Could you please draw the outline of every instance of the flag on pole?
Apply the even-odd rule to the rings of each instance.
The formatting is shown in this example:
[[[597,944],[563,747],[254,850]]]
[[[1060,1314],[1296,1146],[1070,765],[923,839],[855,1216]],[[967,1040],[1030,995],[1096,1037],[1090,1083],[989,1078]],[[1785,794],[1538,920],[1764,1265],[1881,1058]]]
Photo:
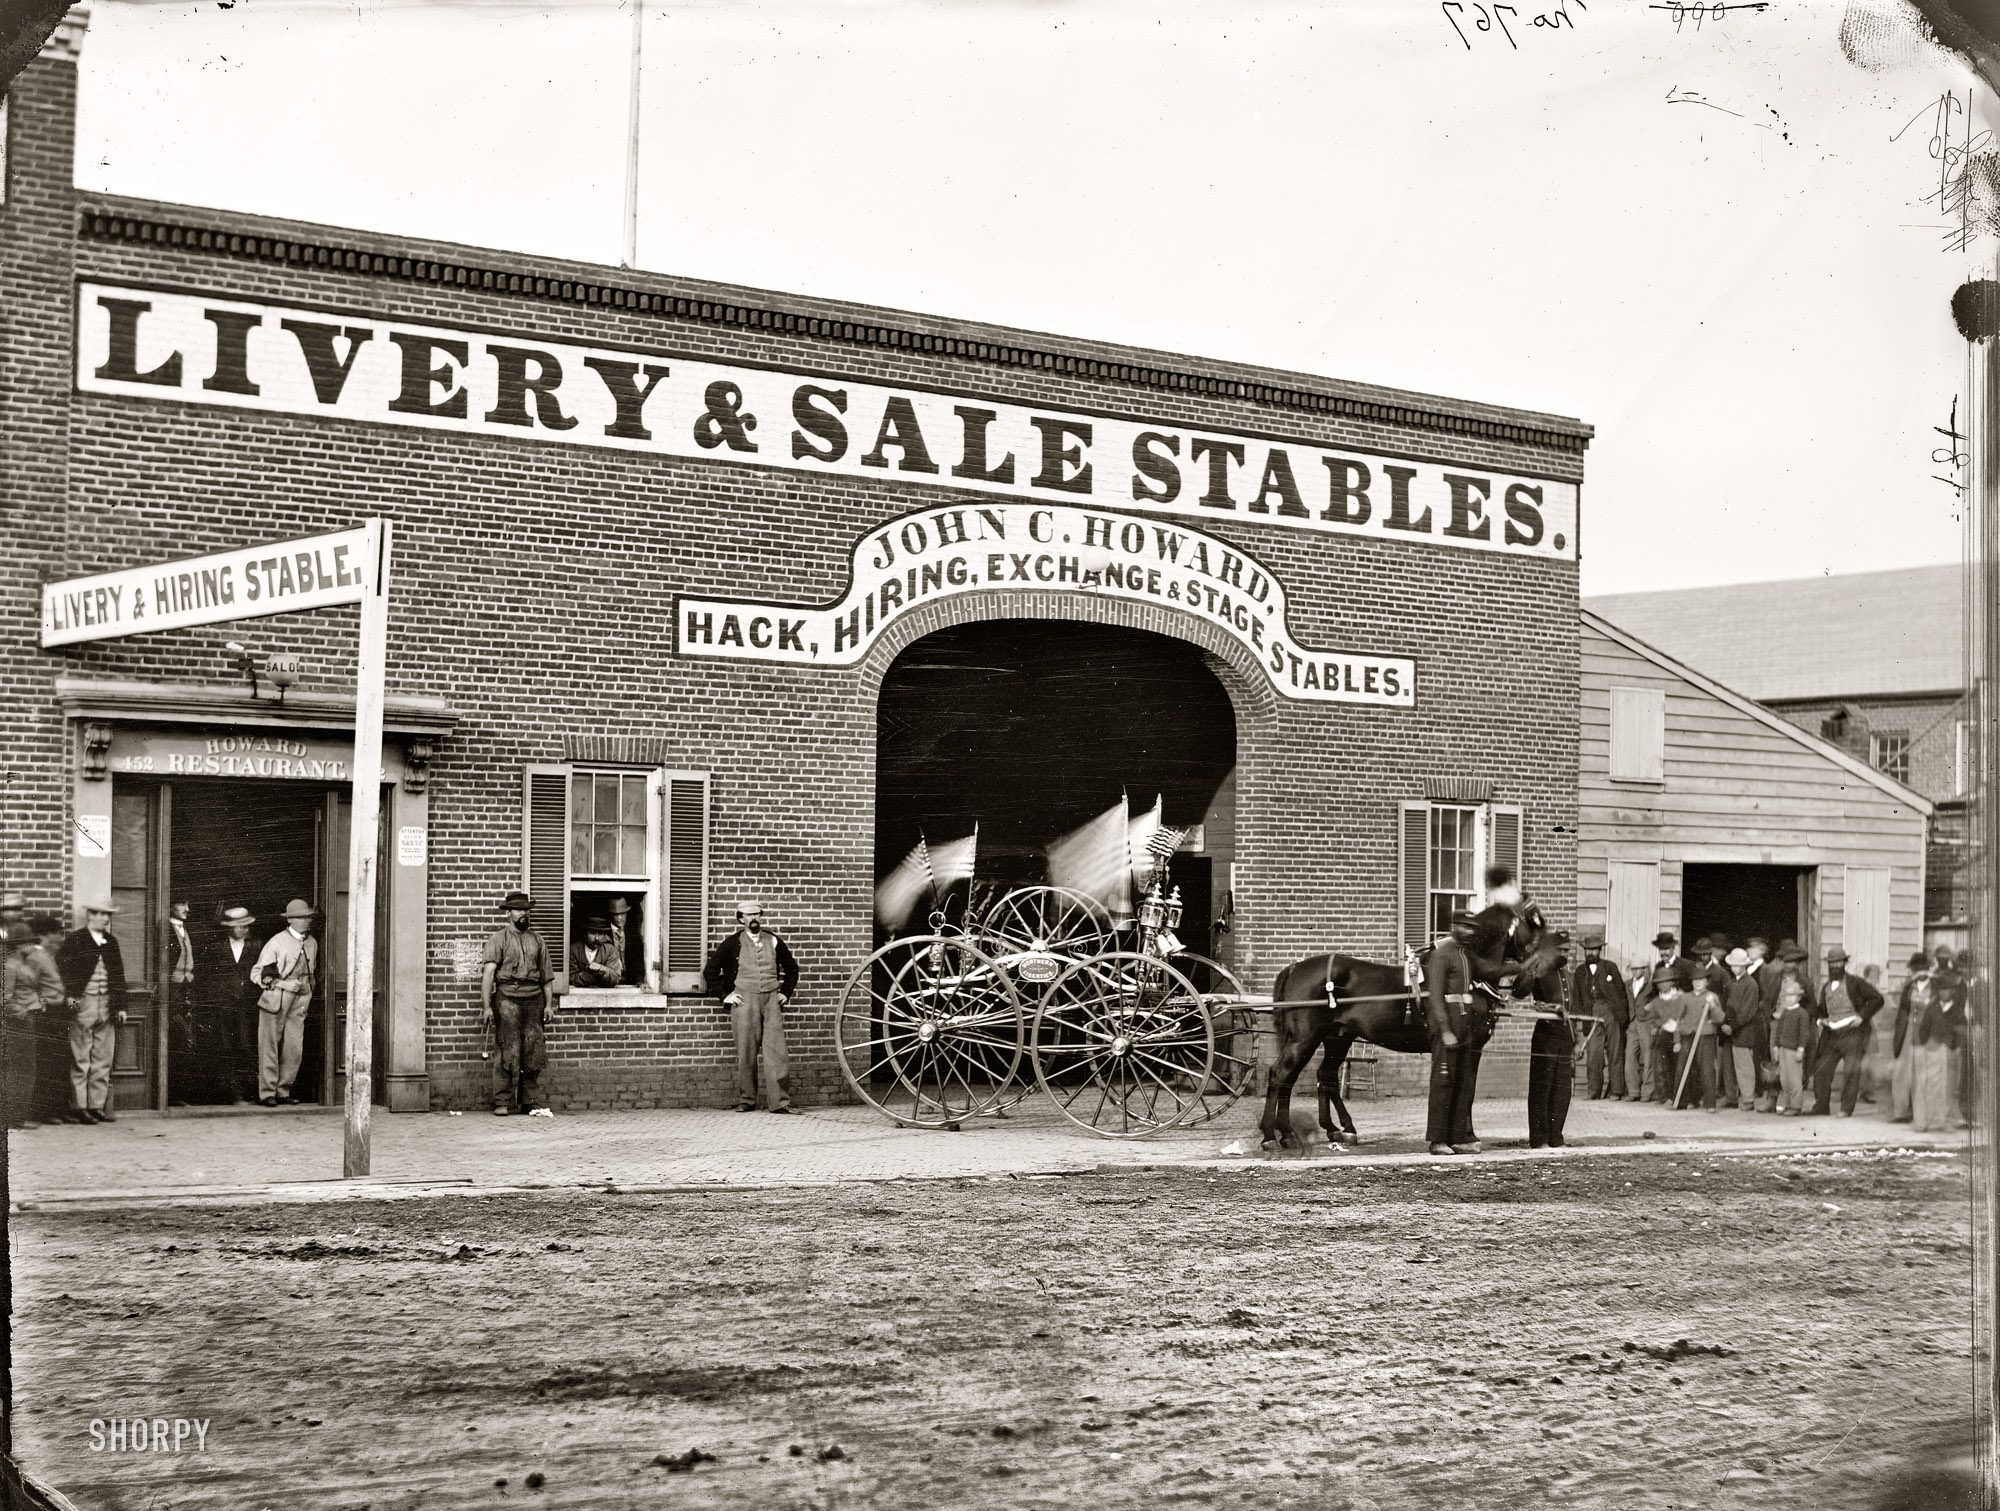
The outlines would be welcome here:
[[[917,846],[876,886],[876,916],[882,927],[892,933],[904,927],[920,904],[927,903],[933,907],[951,884],[973,875],[977,844],[977,826],[970,836],[931,849],[921,834]]]
[[[1124,926],[1132,920],[1130,823],[1127,800],[1122,794],[1117,804],[1046,847],[1049,884],[1082,893],[1105,907],[1115,925]]]

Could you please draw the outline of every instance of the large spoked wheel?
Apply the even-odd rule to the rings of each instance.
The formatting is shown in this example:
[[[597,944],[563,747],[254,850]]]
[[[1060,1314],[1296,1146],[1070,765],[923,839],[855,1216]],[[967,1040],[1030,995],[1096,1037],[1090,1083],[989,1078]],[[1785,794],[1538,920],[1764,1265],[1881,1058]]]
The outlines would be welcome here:
[[[1256,1009],[1242,1004],[1249,992],[1231,969],[1212,958],[1184,952],[1171,956],[1171,964],[1203,991],[1215,1044],[1211,1073],[1199,1091],[1200,1110],[1187,1120],[1190,1124],[1208,1121],[1233,1105],[1247,1091],[1256,1070]]]
[[[994,953],[1003,955],[1023,951],[1047,952],[1074,957],[1094,954],[1113,945],[1115,932],[1111,917],[1102,905],[1081,892],[1050,886],[1032,886],[1012,890],[998,901],[981,921],[982,943]]]
[[[850,977],[836,1013],[836,1043],[844,1076],[859,1098],[903,1126],[955,1129],[1009,1094],[1022,1059],[1025,1013],[1018,992],[992,957],[960,937],[930,934],[896,941],[877,951]]]
[[[1065,1118],[1103,1137],[1136,1138],[1204,1116],[1203,1092],[1215,1076],[1213,1028],[1206,1002],[1184,974],[1156,956],[1113,950],[1072,964],[1050,984],[1035,1014],[1029,1036],[1037,1083]]]

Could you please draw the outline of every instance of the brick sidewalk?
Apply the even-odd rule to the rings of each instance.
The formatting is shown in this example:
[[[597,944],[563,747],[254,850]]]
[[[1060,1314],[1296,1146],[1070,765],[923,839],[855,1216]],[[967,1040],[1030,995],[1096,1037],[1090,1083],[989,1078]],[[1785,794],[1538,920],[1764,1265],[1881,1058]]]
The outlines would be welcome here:
[[[960,1133],[898,1129],[866,1107],[818,1107],[788,1118],[723,1110],[604,1112],[503,1120],[479,1114],[374,1115],[372,1176],[364,1183],[340,1180],[341,1124],[335,1113],[316,1110],[222,1116],[131,1116],[101,1127],[52,1126],[9,1136],[10,1190],[16,1207],[199,1201],[338,1200],[345,1196],[567,1188],[708,1188],[1074,1173],[1110,1167],[1201,1163],[1296,1163],[1299,1155],[1262,1155],[1255,1124],[1262,1107],[1241,1103],[1210,1124],[1128,1141],[1088,1135],[1033,1099],[1004,1119],[980,1118]],[[1525,1146],[1525,1104],[1516,1097],[1481,1100],[1476,1118],[1490,1158],[1587,1157],[1590,1153],[1749,1148],[1963,1147],[1965,1134],[1917,1135],[1864,1109],[1854,1118],[1782,1118],[1729,1111],[1705,1113],[1605,1101],[1576,1103],[1568,1121],[1568,1149],[1530,1155]],[[1421,1098],[1356,1101],[1351,1108],[1366,1141],[1354,1153],[1315,1148],[1309,1157],[1333,1165],[1423,1162]]]

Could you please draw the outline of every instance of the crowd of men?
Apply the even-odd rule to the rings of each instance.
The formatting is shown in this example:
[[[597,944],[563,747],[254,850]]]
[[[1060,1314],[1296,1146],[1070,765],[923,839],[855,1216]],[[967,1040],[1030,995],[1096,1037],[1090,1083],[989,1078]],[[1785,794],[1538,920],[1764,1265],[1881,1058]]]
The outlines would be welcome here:
[[[1588,1097],[1661,1102],[1675,1109],[1728,1107],[1783,1116],[1853,1115],[1864,1091],[1876,1016],[1886,1004],[1874,980],[1849,972],[1849,955],[1837,946],[1825,952],[1823,973],[1815,976],[1808,953],[1788,938],[1773,950],[1764,938],[1703,937],[1684,955],[1674,934],[1662,931],[1653,942],[1657,957],[1625,974],[1603,959],[1604,933],[1585,930],[1578,940],[1583,956],[1570,972],[1566,1006],[1583,1037],[1580,1048]],[[1925,1132],[1970,1125],[1973,1059],[1965,1053],[1969,1026],[1979,1020],[1985,977],[1973,955],[1940,945],[1933,955],[1914,954],[1896,1003],[1891,1055],[1889,1116]]]
[[[320,945],[312,930],[318,913],[304,899],[294,899],[285,907],[284,926],[258,942],[249,937],[258,920],[240,904],[222,909],[212,937],[197,941],[190,932],[188,903],[175,902],[164,922],[168,994],[168,1028],[176,1102],[234,1102],[276,1107],[290,1102],[303,1055],[305,1021],[320,986]],[[119,905],[109,897],[86,901],[83,927],[68,931],[52,914],[27,917],[22,897],[12,893],[0,899],[0,1056],[5,1056],[0,1095],[8,1128],[25,1131],[49,1122],[113,1123],[112,1069],[118,1027],[128,1020],[128,969],[112,924]]]

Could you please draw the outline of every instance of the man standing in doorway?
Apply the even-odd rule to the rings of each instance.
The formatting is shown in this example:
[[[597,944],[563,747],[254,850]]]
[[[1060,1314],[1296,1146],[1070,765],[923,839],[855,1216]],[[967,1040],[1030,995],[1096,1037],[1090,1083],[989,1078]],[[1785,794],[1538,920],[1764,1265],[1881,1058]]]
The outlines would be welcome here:
[[[1732,976],[1723,997],[1725,1019],[1723,1040],[1734,1067],[1735,1104],[1742,1110],[1773,1111],[1776,1099],[1767,1097],[1759,1088],[1760,1069],[1769,1058],[1769,1015],[1764,1009],[1760,985],[1751,972],[1755,963],[1749,950],[1733,948],[1725,959]],[[1730,1082],[1725,1081],[1725,1096]]]
[[[205,958],[197,963],[197,980],[203,1015],[210,1027],[210,1090],[218,1097],[245,1104],[258,1091],[258,993],[253,974],[261,951],[248,940],[256,919],[245,906],[232,905],[223,909],[219,920],[226,933],[212,944]]]
[[[286,928],[267,941],[259,955],[252,976],[259,987],[258,1062],[259,1103],[268,1108],[293,1102],[292,1088],[302,1057],[305,1022],[320,976],[320,945],[309,933],[316,912],[304,899],[294,898],[285,908]]]
[[[1606,937],[1601,929],[1582,930],[1580,937],[1583,959],[1573,970],[1570,980],[1570,1012],[1579,1022],[1592,1023],[1585,1052],[1587,1096],[1592,1099],[1622,1099],[1626,1091],[1625,1038],[1631,1010],[1630,998],[1621,974],[1601,958]]]
[[[109,932],[116,906],[106,897],[85,905],[85,926],[65,937],[55,958],[74,1016],[68,1030],[72,1063],[71,1083],[74,1106],[69,1119],[81,1123],[108,1123],[116,1119],[109,1106],[110,1070],[115,1049],[117,1027],[126,1021],[127,982],[119,943]]]
[[[545,1030],[554,1017],[553,976],[544,942],[528,922],[534,901],[523,891],[509,892],[499,906],[507,920],[490,936],[483,956],[482,997],[486,1022],[493,1027],[496,1043],[493,1077],[493,1111],[496,1116],[508,1116],[516,1110],[531,1115],[550,1111],[538,1080],[547,1063]]]
[[[170,902],[166,926],[169,1020],[175,1057],[188,1067],[205,1058],[205,1046],[199,1043],[194,1008],[196,970],[195,949],[187,927],[190,905],[185,899]],[[190,1081],[206,1078],[191,1074]]]
[[[737,910],[739,929],[718,943],[703,974],[711,992],[731,1009],[736,1052],[737,1111],[755,1111],[760,1081],[772,1113],[790,1114],[791,1106],[783,1011],[796,990],[798,967],[787,942],[764,928],[762,904],[746,899]]]
[[[1813,1069],[1814,1115],[1827,1115],[1831,1110],[1831,1096],[1837,1067],[1843,1065],[1840,1116],[1852,1116],[1861,1086],[1863,1056],[1870,1036],[1872,1019],[1884,1002],[1879,992],[1864,979],[1846,973],[1848,955],[1836,946],[1826,952],[1827,978],[1820,989],[1814,1015],[1819,1021],[1820,1032]]]

